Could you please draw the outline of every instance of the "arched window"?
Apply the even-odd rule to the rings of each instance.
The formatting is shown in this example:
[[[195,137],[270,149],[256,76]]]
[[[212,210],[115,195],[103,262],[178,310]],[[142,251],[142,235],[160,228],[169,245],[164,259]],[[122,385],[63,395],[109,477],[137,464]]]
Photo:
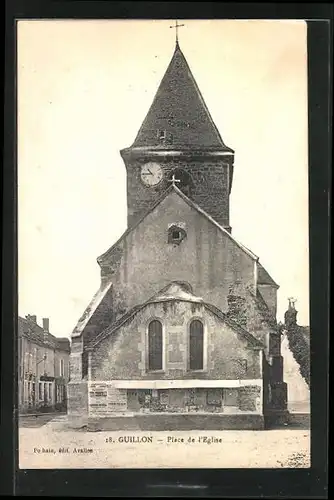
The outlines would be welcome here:
[[[154,320],[149,323],[148,332],[148,370],[161,370],[163,367],[162,359],[163,353],[162,330],[162,326],[161,322],[157,320]]]
[[[191,370],[199,370],[203,369],[203,343],[204,345],[203,339],[204,335],[203,334],[203,323],[199,320],[193,320],[190,325],[190,330],[189,353],[189,366]]]

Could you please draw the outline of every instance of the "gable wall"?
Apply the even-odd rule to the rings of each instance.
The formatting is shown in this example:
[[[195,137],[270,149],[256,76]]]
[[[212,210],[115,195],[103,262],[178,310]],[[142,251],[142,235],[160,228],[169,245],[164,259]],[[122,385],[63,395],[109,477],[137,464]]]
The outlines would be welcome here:
[[[150,304],[143,309],[129,322],[112,335],[101,342],[91,354],[91,374],[92,380],[112,380],[145,379],[149,380],[164,379],[216,379],[220,380],[257,379],[261,377],[260,351],[248,349],[245,341],[240,339],[231,328],[201,305],[187,302],[166,302],[164,303]],[[164,351],[164,370],[157,372],[147,372],[147,331],[148,323],[153,319],[160,319],[163,325]],[[188,369],[188,331],[190,321],[195,318],[203,320],[204,326],[204,357],[206,370],[194,372]],[[242,367],[246,362],[247,368]]]
[[[227,296],[230,284],[239,278],[247,285],[254,286],[254,260],[248,255],[204,216],[200,214],[175,193],[171,193],[142,222],[123,238],[116,248],[117,258],[114,262],[110,261],[111,277],[114,285],[115,295],[114,305],[116,313],[118,308],[128,309],[147,300],[172,281],[186,281],[192,285],[194,293],[223,310],[227,311]],[[187,236],[179,245],[167,244],[167,233],[169,225],[184,222]]]

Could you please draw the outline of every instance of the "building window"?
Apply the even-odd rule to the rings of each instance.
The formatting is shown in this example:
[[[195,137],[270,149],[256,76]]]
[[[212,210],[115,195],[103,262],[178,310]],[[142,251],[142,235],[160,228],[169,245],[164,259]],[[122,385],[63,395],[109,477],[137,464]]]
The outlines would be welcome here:
[[[64,377],[64,360],[62,359],[60,359],[60,377]]]
[[[173,134],[167,131],[168,130],[163,130],[159,129],[158,131],[157,129],[157,138],[159,141],[161,143],[165,145],[169,145],[173,144]]]
[[[173,225],[169,227],[168,232],[168,243],[179,245],[186,237],[186,231],[182,228],[177,226],[177,225]]]
[[[162,326],[161,322],[157,320],[154,320],[149,323],[148,332],[148,370],[161,370],[163,366],[162,359],[163,353],[162,330]]]
[[[160,142],[162,142],[166,139],[167,133],[167,132],[168,131],[159,129],[158,131],[157,129],[157,138],[158,138]]]
[[[39,401],[42,401],[43,399],[43,389],[42,384],[44,383],[40,382],[39,381],[38,387],[39,385]]]
[[[204,335],[203,332],[203,323],[199,320],[193,320],[190,324],[190,330],[189,353],[189,366],[191,370],[202,370],[203,368]]]

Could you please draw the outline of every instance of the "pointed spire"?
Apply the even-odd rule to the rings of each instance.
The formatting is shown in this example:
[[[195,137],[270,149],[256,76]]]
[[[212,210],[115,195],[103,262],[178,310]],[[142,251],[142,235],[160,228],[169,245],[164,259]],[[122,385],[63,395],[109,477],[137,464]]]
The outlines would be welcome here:
[[[200,91],[179,45],[178,38],[176,37],[175,49],[171,60],[154,98],[153,102],[133,144],[129,149],[180,150],[203,149],[207,150],[234,153],[224,143],[205,103]],[[176,31],[180,25],[176,24]]]

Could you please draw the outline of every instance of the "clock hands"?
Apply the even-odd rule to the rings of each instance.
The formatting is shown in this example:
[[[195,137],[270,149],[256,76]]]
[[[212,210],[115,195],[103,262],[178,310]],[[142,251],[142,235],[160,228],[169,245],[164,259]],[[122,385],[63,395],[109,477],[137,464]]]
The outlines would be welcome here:
[[[162,168],[157,164],[153,163],[149,164],[146,164],[142,166],[141,170],[141,174],[142,182],[148,186],[153,186],[158,184],[162,178],[163,176]]]

